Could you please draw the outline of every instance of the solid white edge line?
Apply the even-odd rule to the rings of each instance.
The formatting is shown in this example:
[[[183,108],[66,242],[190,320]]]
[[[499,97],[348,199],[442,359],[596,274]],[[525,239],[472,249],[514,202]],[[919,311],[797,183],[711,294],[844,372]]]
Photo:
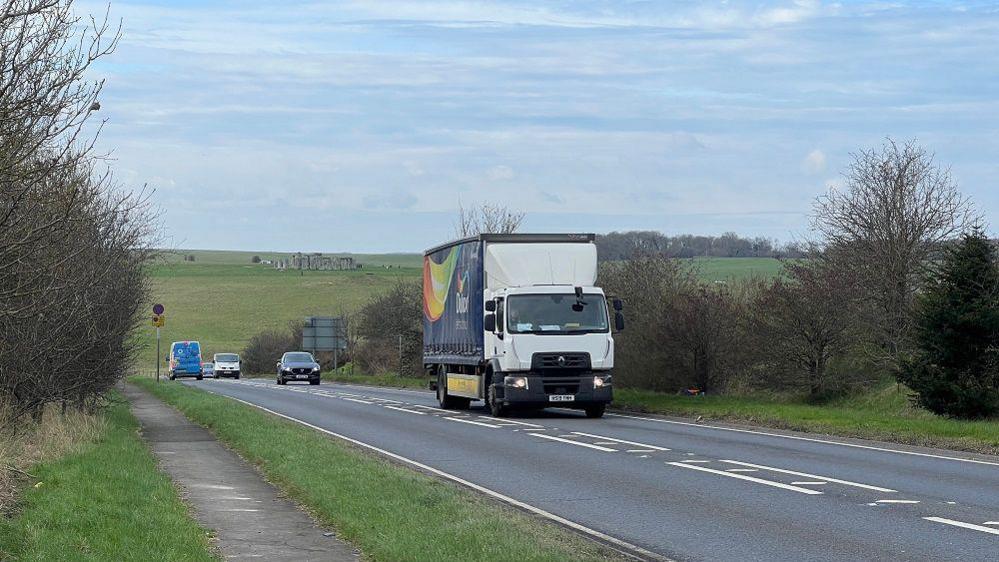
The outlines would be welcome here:
[[[675,562],[669,558],[580,524],[469,481],[430,466],[386,450],[269,409],[251,402],[225,395],[220,395],[228,398],[337,438],[365,448],[449,480],[524,510],[558,523],[599,540],[632,552],[623,552],[637,558],[634,553],[645,557],[664,562]]]
[[[616,452],[619,450],[580,442],[540,433],[530,433],[530,435],[547,439],[589,448],[606,452]]]
[[[888,493],[896,493],[897,490],[880,487],[813,474],[778,468],[755,464],[732,460],[721,459],[721,462],[743,466],[799,476],[832,482],[855,487]]]
[[[383,405],[384,408],[400,411],[413,414],[422,415],[427,415],[426,413],[407,409],[399,407],[388,405]]]
[[[999,535],[999,529],[995,529],[974,524],[954,520],[938,517],[924,517],[925,520],[931,521],[964,528],[983,532],[996,535]]]
[[[866,445],[790,435],[780,434],[769,432],[717,426],[647,417],[613,413],[607,413],[606,416],[618,417],[701,428],[752,434],[827,444],[893,453],[956,461],[994,466],[999,466],[999,462],[988,461],[909,451]]]
[[[810,495],[820,495],[824,492],[794,486],[782,483],[724,471],[712,469],[696,465],[679,462],[668,462],[666,464],[710,473],[766,485],[797,492]]]
[[[631,441],[600,435],[574,431],[573,434],[606,440],[619,443],[632,445],[644,448],[660,451],[670,451],[671,449],[643,443]]]
[[[475,425],[484,427],[495,428],[502,428],[502,426],[492,424],[488,424],[472,420],[468,420],[459,418],[451,417],[443,417],[440,419],[446,419],[446,420]]]

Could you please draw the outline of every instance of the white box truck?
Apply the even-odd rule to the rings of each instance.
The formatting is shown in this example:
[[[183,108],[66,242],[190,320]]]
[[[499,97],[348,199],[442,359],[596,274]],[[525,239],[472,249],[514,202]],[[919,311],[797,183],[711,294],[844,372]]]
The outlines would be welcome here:
[[[604,291],[596,286],[597,253],[593,234],[485,234],[440,245],[425,252],[423,278],[424,364],[442,409],[467,408],[471,400],[484,400],[494,416],[502,416],[513,408],[567,407],[584,410],[589,417],[601,417],[612,398],[612,373],[614,358],[613,332],[624,329],[621,301],[612,298],[610,307]]]

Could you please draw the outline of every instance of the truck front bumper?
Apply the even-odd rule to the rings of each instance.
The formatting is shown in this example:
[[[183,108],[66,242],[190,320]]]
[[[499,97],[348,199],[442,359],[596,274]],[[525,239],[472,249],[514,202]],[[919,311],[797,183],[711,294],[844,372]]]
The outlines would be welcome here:
[[[605,372],[591,373],[570,377],[563,376],[549,377],[528,373],[505,373],[506,376],[527,378],[527,388],[519,388],[503,384],[503,379],[499,379],[497,387],[497,397],[502,397],[504,405],[528,407],[549,407],[582,408],[596,404],[608,404],[614,398],[611,384],[600,387],[594,387],[594,377],[611,374]]]

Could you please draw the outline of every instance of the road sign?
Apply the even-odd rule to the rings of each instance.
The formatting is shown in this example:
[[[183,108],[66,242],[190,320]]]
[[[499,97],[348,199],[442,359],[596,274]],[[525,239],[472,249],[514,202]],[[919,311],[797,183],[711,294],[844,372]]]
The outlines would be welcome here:
[[[154,314],[152,317],[152,325],[157,328],[162,328],[165,324],[165,316],[161,314]]]
[[[164,312],[164,306],[161,304],[154,304],[152,308],[153,313],[156,315],[162,315]]]

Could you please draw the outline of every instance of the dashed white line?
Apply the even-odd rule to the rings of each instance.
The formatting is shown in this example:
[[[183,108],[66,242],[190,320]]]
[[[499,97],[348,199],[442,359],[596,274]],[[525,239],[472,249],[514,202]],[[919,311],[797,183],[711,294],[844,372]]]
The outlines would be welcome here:
[[[523,422],[507,419],[502,419],[502,421],[497,420],[496,423],[509,424],[531,427],[538,428],[544,427],[541,425]],[[497,419],[492,417],[486,416],[479,416],[480,418],[485,419],[495,420]]]
[[[621,443],[658,451],[669,451],[672,449],[647,444],[610,437],[582,432],[572,432],[573,434],[609,441],[616,443]]]
[[[729,472],[756,472],[760,471],[758,469],[744,468],[735,468],[731,469],[727,469],[726,471]]]
[[[628,453],[641,453],[654,452],[654,450],[652,449],[629,449],[625,451]]]
[[[345,400],[358,403],[369,404],[369,405],[374,403],[373,402],[365,400],[346,397],[341,398]]]
[[[939,517],[924,517],[925,520],[931,521],[954,526],[987,533],[997,535],[999,535],[999,529],[995,529],[988,527]]]
[[[999,521],[988,521],[983,524],[985,525],[999,525]]]
[[[921,502],[918,500],[913,500],[891,499],[879,499],[874,503],[881,504],[917,504]]]
[[[988,461],[912,451],[908,451],[888,448],[814,438],[761,431],[709,425],[698,423],[686,422],[622,414],[608,413],[607,416],[634,419],[659,423],[680,425],[698,428],[744,433],[827,444],[893,453],[964,462],[994,466],[999,466],[999,462]]]
[[[617,449],[610,448],[581,442],[554,436],[540,433],[533,433],[534,436],[579,446],[607,452],[617,452]]]
[[[463,419],[455,417],[444,417],[441,419],[469,424],[486,427],[493,428],[502,428],[502,426],[497,425],[493,424],[489,424],[472,420]]]
[[[791,483],[793,484],[791,485],[824,485],[828,483],[829,482],[823,481],[795,481]]]
[[[710,473],[752,482],[797,492],[810,495],[821,495],[823,492],[782,483],[748,476],[742,474],[713,469],[683,462],[670,462],[666,464]]]
[[[682,463],[708,463],[712,462],[711,460],[697,459],[693,459],[689,460],[679,461]]]
[[[422,415],[426,415],[426,413],[422,412],[394,406],[389,405],[385,405],[382,407],[389,409],[400,411],[412,414]]]
[[[721,462],[776,472],[831,482],[888,493],[895,493],[897,490],[880,487],[818,475],[801,472],[738,461],[722,459]]]

